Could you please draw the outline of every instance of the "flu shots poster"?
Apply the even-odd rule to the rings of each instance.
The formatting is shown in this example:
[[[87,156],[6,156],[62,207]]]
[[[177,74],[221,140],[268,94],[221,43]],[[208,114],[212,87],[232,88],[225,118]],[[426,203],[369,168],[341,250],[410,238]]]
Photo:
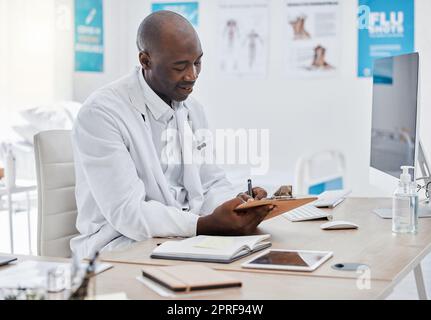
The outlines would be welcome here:
[[[414,52],[414,0],[359,0],[358,15],[358,77],[368,77],[372,76],[372,67],[375,59],[385,57],[392,56]]]

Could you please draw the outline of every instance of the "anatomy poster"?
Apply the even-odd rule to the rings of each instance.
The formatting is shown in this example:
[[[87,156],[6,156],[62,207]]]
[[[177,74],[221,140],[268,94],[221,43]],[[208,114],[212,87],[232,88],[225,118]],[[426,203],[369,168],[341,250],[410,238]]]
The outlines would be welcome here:
[[[269,40],[268,33],[269,25],[269,9],[267,0],[227,0],[219,2],[218,27],[219,69],[223,74],[235,76],[265,76],[267,69],[267,64]]]
[[[340,44],[340,5],[338,1],[285,0],[285,5],[284,26],[285,32],[284,34],[286,70],[288,76],[294,78],[321,77],[333,75],[337,72],[339,65],[341,45]]]

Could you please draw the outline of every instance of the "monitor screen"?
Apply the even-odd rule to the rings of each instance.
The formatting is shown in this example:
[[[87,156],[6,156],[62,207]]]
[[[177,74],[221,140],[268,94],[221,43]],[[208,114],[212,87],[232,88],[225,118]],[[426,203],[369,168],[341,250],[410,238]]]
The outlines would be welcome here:
[[[374,62],[373,81],[372,131],[371,134],[371,154],[370,165],[374,168],[397,178],[399,178],[401,171],[400,166],[415,166],[416,137],[418,93],[418,74],[419,58],[417,53],[399,56],[379,59]]]

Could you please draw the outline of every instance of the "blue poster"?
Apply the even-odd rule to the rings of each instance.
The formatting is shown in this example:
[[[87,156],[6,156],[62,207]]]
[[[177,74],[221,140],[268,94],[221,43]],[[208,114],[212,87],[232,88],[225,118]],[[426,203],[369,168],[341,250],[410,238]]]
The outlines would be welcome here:
[[[103,72],[104,66],[103,16],[103,0],[75,0],[75,71],[96,72]]]
[[[179,2],[167,3],[161,2],[163,3],[152,3],[152,12],[163,10],[167,10],[175,12],[181,15],[187,19],[194,27],[198,27],[198,18],[199,6],[198,2]]]
[[[358,21],[358,77],[368,77],[372,76],[373,72],[372,68],[374,59],[414,52],[414,0],[359,0]],[[390,81],[390,77],[386,77],[382,81]],[[388,72],[390,70],[388,65]]]

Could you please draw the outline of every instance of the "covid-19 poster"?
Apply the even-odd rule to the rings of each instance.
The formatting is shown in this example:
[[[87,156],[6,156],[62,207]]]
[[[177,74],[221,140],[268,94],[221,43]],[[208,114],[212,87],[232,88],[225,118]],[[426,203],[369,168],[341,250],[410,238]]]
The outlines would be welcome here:
[[[92,72],[103,72],[104,66],[103,16],[103,0],[75,0],[75,71]]]
[[[368,77],[372,76],[373,61],[377,58],[392,56],[414,52],[414,0],[359,0],[358,17],[358,77]]]
[[[181,15],[187,19],[194,27],[198,27],[199,19],[199,2],[157,2],[152,4],[152,12],[154,12],[163,10],[167,10],[175,12]]]

